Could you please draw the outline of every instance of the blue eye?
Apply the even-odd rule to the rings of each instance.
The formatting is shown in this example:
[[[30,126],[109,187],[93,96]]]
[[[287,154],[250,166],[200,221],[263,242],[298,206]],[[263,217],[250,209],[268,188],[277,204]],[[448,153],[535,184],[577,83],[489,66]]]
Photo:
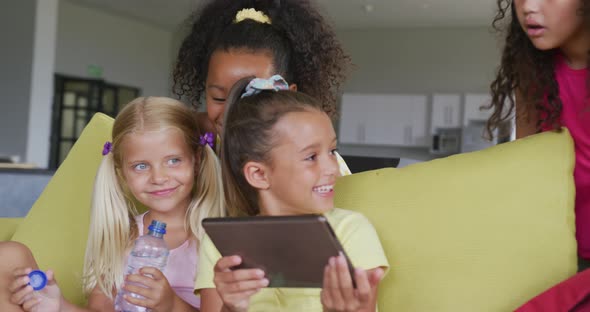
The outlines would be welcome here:
[[[180,159],[178,158],[175,158],[168,160],[168,164],[170,165],[174,165],[180,163]]]
[[[136,164],[134,167],[135,170],[142,171],[147,169],[148,168],[147,164],[143,163],[139,163],[141,164]]]

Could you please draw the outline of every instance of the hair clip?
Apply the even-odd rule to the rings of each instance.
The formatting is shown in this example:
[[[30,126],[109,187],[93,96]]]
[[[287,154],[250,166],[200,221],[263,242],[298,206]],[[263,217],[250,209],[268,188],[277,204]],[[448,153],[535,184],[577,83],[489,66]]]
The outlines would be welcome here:
[[[279,75],[274,75],[268,79],[256,78],[252,79],[246,87],[244,92],[241,97],[242,98],[258,94],[263,91],[267,90],[270,91],[289,90],[289,85],[283,77]]]
[[[103,157],[111,152],[112,152],[112,143],[108,141],[104,144],[102,152]]]
[[[247,8],[249,9],[243,9],[237,12],[236,17],[235,15],[234,23],[238,23],[247,19],[250,19],[259,23],[266,24],[271,24],[271,21],[268,15],[267,15],[262,12],[252,8]]]
[[[214,148],[214,134],[211,132],[206,132],[205,134],[200,136],[199,138],[200,138],[199,144],[203,146],[208,145],[212,148]]]

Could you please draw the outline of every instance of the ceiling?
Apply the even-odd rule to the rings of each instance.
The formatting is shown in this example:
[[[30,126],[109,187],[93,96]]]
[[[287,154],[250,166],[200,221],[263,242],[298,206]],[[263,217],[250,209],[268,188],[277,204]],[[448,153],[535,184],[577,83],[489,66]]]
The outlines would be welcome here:
[[[495,10],[495,1],[487,0],[316,0],[319,5],[334,23],[337,29],[354,29],[404,27],[445,27],[486,26],[490,25]],[[198,6],[201,0],[66,0],[74,3],[137,19],[162,28],[172,31]]]

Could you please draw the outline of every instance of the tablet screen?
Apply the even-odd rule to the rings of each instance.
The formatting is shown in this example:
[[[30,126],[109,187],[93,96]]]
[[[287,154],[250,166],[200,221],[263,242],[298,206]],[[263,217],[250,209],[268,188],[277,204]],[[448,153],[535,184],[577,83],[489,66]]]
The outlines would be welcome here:
[[[328,262],[330,257],[338,256],[339,252],[346,254],[325,217],[320,215],[303,215],[299,216],[269,216],[221,218],[206,218],[202,223],[208,235],[222,256],[239,255],[243,261],[238,268],[259,268],[265,271],[266,276],[270,281],[269,287],[288,287],[321,288],[323,279],[324,269]],[[352,277],[353,267],[346,256]]]

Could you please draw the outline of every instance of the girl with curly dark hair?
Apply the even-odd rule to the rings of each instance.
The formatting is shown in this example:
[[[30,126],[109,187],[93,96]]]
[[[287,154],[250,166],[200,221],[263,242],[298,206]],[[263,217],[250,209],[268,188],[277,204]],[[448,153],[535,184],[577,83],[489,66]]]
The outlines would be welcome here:
[[[201,114],[200,118],[208,125],[208,131],[220,134],[227,95],[232,85],[240,79],[249,76],[268,78],[275,74],[279,74],[292,83],[291,88],[318,98],[323,104],[323,109],[330,117],[336,114],[336,97],[338,89],[344,81],[350,65],[350,58],[343,50],[332,28],[309,0],[215,0],[208,2],[192,16],[192,31],[185,38],[179,51],[173,75],[174,80],[173,91],[180,97],[185,97],[187,101],[197,107],[205,101],[208,115]]]
[[[590,56],[590,20],[588,12],[590,0],[497,0],[498,11],[493,22],[494,29],[506,32],[505,44],[499,69],[496,78],[491,85],[492,102],[489,107],[494,110],[488,122],[488,134],[491,135],[498,125],[514,114],[516,118],[516,137],[521,138],[538,132],[558,129],[563,126],[568,128],[575,142],[576,165],[574,173],[577,191],[576,202],[576,237],[578,241],[578,252],[581,258],[590,260],[590,121],[588,60]]]

